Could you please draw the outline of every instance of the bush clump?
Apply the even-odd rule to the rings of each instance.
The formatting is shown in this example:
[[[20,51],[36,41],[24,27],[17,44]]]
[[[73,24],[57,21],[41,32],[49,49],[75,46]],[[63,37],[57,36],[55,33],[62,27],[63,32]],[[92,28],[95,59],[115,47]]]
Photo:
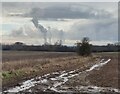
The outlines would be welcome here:
[[[82,56],[89,56],[91,53],[91,45],[89,43],[89,38],[87,37],[85,37],[83,38],[81,44],[79,41],[77,44],[77,53]]]

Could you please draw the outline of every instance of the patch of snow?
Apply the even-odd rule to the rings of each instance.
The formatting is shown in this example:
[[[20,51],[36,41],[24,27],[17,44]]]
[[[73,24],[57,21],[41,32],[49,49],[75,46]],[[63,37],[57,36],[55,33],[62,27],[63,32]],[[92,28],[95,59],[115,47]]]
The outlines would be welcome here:
[[[55,78],[49,78],[54,81],[58,79]]]
[[[33,87],[39,83],[45,84],[48,83],[52,83],[50,84],[49,85],[46,89],[42,90],[45,91],[48,89],[49,89],[56,92],[67,92],[70,90],[66,91],[68,90],[62,90],[60,89],[59,91],[58,87],[59,87],[68,81],[69,79],[78,75],[85,72],[89,72],[97,68],[99,68],[108,63],[111,59],[106,60],[106,62],[103,58],[99,63],[94,65],[88,69],[84,71],[80,72],[78,72],[79,69],[67,72],[66,71],[54,72],[50,74],[42,75],[44,76],[37,77],[34,79],[28,80],[24,82],[23,82],[21,86],[17,86],[13,88],[11,88],[6,91],[3,92],[18,92],[26,90],[32,87]],[[110,90],[113,91],[114,89],[114,92],[120,92],[118,89],[111,88],[107,88],[92,86],[82,86],[78,88],[78,90],[92,92],[98,92],[106,90]],[[48,76],[53,76],[51,77]],[[55,75],[56,74],[58,75]],[[54,76],[56,77],[53,77]]]
[[[41,79],[41,83],[47,83],[49,81],[47,79],[43,79],[42,81]]]
[[[106,64],[110,61],[112,60],[110,59],[106,60],[108,61],[102,62],[103,60],[103,58],[100,62],[100,63],[93,65],[90,69],[86,70],[88,72],[94,70],[96,68],[102,67],[102,66]]]

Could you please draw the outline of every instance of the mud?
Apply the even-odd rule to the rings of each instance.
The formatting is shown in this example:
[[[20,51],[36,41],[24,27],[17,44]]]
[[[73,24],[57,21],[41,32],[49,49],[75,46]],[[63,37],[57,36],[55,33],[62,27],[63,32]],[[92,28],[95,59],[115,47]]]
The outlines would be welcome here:
[[[90,83],[85,80],[85,78],[91,71],[95,71],[98,70],[105,65],[111,61],[111,59],[101,59],[101,61],[93,65],[87,69],[82,71],[78,69],[70,71],[63,71],[55,72],[38,77],[25,81],[19,84],[18,85],[18,86],[13,87],[6,90],[3,92],[54,92],[63,93],[68,92],[73,93],[77,92],[77,93],[81,92],[86,93],[99,93],[103,92],[112,93],[120,93],[119,89],[114,88],[110,87],[100,87],[91,85]],[[73,86],[71,86],[68,84],[72,78],[74,78],[75,77],[80,77],[82,78],[83,76],[83,80],[82,81],[84,84],[77,85]]]

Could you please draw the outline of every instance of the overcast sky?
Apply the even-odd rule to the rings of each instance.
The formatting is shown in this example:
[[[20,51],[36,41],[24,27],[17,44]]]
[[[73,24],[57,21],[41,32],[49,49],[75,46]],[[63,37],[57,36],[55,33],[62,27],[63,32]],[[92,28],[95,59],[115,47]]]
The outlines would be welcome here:
[[[2,3],[2,17],[0,17],[1,20],[2,18],[2,22],[0,25],[2,25],[2,33],[0,33],[3,37],[3,43],[13,43],[17,41],[23,42],[27,44],[42,44],[44,43],[43,36],[42,32],[37,29],[32,22],[32,18],[36,18],[39,20],[39,24],[43,26],[47,31],[47,42],[51,42],[53,45],[56,41],[61,40],[63,40],[63,44],[70,45],[74,45],[75,41],[79,41],[84,37],[89,37],[91,41],[91,43],[99,45],[101,45],[109,43],[113,43],[117,41],[118,39],[118,21],[117,23],[118,17],[118,3],[112,3],[114,2],[108,3],[104,3],[106,2],[100,3],[101,2],[96,3],[92,2],[92,3],[53,3],[31,2],[26,2],[28,3],[22,2],[16,2],[18,3],[12,2],[10,3],[8,2],[4,3]]]

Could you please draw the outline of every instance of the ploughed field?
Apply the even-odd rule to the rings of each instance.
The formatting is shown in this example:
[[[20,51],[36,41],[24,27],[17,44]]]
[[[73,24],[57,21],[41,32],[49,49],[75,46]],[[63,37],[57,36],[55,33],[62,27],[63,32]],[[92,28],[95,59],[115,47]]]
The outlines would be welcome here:
[[[71,52],[45,52],[25,51],[3,51],[2,64],[2,68],[3,72],[2,73],[3,87],[3,91],[6,92],[70,92],[77,93],[81,92],[92,93],[101,92],[116,93],[120,93],[118,87],[118,59],[118,53],[95,53],[88,57],[85,57],[79,56],[75,53]]]

